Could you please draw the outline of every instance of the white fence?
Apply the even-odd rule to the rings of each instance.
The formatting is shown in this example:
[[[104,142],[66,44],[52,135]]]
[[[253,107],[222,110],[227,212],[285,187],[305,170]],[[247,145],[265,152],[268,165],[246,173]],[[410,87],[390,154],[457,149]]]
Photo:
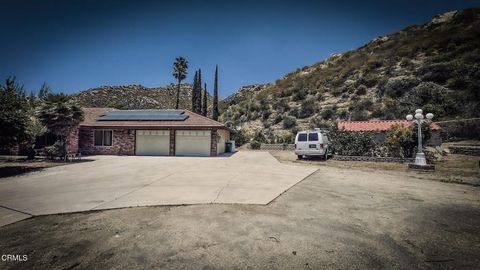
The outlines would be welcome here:
[[[392,162],[409,163],[414,162],[414,158],[406,158],[386,157],[381,157],[361,156],[348,156],[334,155],[333,158],[334,160],[345,161],[363,161],[384,162]]]
[[[295,149],[295,145],[293,144],[261,144],[260,149],[260,150],[277,151],[292,151]]]

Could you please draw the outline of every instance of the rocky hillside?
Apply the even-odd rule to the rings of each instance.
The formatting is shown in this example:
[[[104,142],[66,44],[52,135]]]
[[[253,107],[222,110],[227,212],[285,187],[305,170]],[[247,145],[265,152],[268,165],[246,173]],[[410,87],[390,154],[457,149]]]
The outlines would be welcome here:
[[[82,91],[72,95],[75,100],[79,102],[80,105],[87,107],[112,107],[120,109],[168,109],[175,108],[177,86],[175,84],[171,84],[164,87],[147,88],[140,85],[114,86],[103,86]],[[191,109],[191,97],[192,85],[188,84],[181,84],[180,101],[180,108]]]
[[[259,131],[270,141],[289,140],[297,130],[325,125],[338,119],[362,120],[403,118],[419,107],[435,114],[435,120],[459,117],[480,117],[480,9],[469,9],[461,12],[450,12],[436,16],[427,24],[410,26],[396,33],[376,38],[358,49],[333,55],[324,61],[298,69],[269,85],[255,85],[240,89],[237,93],[223,101],[224,108],[221,119],[233,126],[241,126],[246,136],[250,137]]]

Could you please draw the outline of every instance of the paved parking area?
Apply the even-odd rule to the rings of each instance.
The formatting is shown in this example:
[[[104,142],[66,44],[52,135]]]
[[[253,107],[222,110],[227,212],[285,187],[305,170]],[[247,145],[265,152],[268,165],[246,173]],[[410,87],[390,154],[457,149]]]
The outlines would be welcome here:
[[[140,206],[223,203],[240,204],[267,204],[282,193],[315,171],[317,168],[284,164],[280,163],[267,152],[250,152],[246,151],[223,157],[151,157],[129,156],[101,156],[89,157],[93,161],[51,168],[38,172],[0,180],[0,225],[4,225],[28,217],[28,216]]]
[[[0,249],[3,254],[22,254],[28,256],[28,261],[8,262],[0,261],[0,269],[217,269],[478,269],[480,264],[480,187],[425,180],[421,173],[415,177],[393,171],[339,168],[320,165],[318,170],[267,205],[237,204],[208,204],[182,206],[126,208],[95,212],[40,216],[0,227]]]

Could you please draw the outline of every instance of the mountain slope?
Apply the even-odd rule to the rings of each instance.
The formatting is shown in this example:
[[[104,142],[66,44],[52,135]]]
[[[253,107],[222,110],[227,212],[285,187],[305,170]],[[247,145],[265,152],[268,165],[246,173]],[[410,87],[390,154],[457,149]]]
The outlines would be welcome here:
[[[79,92],[72,95],[73,99],[77,101],[81,105],[85,107],[112,107],[120,109],[170,109],[175,108],[177,86],[174,84],[170,84],[165,87],[147,88],[140,85],[114,86],[103,86]],[[191,110],[191,99],[192,85],[188,84],[181,84],[180,99],[180,108]],[[209,104],[211,98],[209,95]]]
[[[239,91],[232,97],[226,99],[221,119],[235,126],[242,126],[248,137],[260,130],[271,141],[280,141],[300,129],[320,126],[337,119],[348,119],[355,120],[404,118],[406,114],[411,113],[418,107],[435,114],[435,120],[459,117],[480,117],[480,8],[465,10],[461,12],[450,12],[436,16],[428,23],[418,26],[411,26],[393,34],[376,38],[360,48],[340,54],[335,54],[325,60],[310,66],[306,66],[287,75],[270,85],[256,86],[257,91]]]

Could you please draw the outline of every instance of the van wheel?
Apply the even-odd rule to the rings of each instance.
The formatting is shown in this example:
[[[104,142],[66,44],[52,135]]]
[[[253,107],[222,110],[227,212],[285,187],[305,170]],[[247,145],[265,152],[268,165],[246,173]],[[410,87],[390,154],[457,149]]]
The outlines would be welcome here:
[[[303,158],[303,155],[297,155],[297,157],[299,160]]]

